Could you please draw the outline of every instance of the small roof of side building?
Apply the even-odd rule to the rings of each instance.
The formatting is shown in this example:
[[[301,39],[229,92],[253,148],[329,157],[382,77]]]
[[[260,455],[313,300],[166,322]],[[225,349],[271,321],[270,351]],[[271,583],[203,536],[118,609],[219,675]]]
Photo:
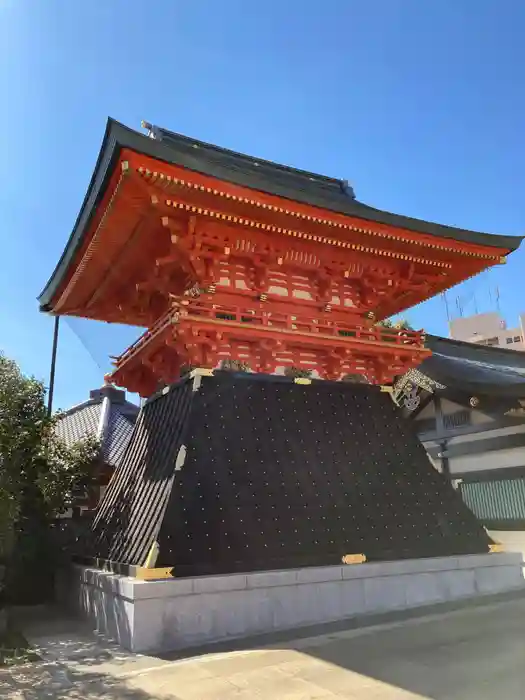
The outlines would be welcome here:
[[[64,412],[59,419],[56,428],[57,435],[63,439],[66,444],[71,445],[80,440],[90,437],[98,438],[101,445],[101,457],[103,462],[108,465],[114,467],[118,465],[131,436],[139,410],[138,406],[126,400],[124,391],[118,390],[111,386],[105,386],[99,389],[91,391],[89,400],[75,406]]]
[[[149,130],[148,137],[109,118],[96,166],[80,212],[69,240],[59,262],[39,299],[41,309],[49,312],[52,308],[52,301],[66,275],[75,255],[82,245],[95,210],[103,195],[122,150],[129,149],[146,156],[233,184],[300,203],[367,221],[469,244],[492,247],[510,253],[520,246],[523,237],[481,233],[424,221],[383,211],[360,202],[356,199],[353,191],[346,181],[301,170],[239,153],[175,133],[166,129],[145,125]]]
[[[493,398],[510,399],[525,398],[525,352],[518,351],[491,346],[487,346],[428,335],[426,341],[426,346],[432,351],[432,355],[423,361],[415,372],[424,375],[443,393],[465,393],[474,396],[482,395]]]

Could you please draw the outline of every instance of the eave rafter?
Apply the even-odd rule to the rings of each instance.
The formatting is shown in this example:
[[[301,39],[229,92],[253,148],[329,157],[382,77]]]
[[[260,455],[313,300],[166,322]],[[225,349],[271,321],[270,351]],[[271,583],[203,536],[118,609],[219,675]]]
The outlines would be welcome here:
[[[217,268],[218,261],[236,257],[259,262],[255,266],[260,279],[269,263],[269,257],[283,267],[309,268],[316,273],[322,285],[322,278],[331,276],[328,272],[342,275],[346,279],[356,279],[368,297],[367,308],[377,304],[376,316],[380,318],[396,312],[392,305],[408,298],[405,306],[413,304],[456,283],[455,276],[451,279],[446,272],[438,268],[431,272],[419,269],[421,260],[403,256],[403,270],[399,279],[400,262],[386,251],[384,259],[374,258],[370,252],[363,252],[357,249],[342,250],[345,246],[328,246],[302,238],[296,240],[292,249],[279,239],[271,238],[266,228],[254,224],[251,228],[236,216],[223,214],[208,218],[209,210],[188,206],[182,211],[173,211],[173,201],[159,199],[156,203],[164,226],[179,232],[171,235],[174,250],[166,259],[165,264],[174,264],[184,256],[191,262],[191,267],[202,280],[205,286],[216,280],[211,267]],[[180,229],[187,217],[193,223],[191,236],[186,234]],[[194,234],[198,225],[200,236]]]
[[[329,303],[326,276],[333,278],[339,274],[360,284],[363,303],[379,320],[445,290],[488,266],[501,262],[501,251],[488,252],[479,246],[469,246],[393,230],[383,226],[363,227],[363,222],[290,202],[285,204],[277,198],[244,189],[171,166],[164,166],[172,172],[181,172],[184,177],[144,167],[144,157],[130,151],[115,172],[112,190],[108,190],[93,223],[94,232],[81,253],[77,266],[53,307],[55,313],[68,313],[79,309],[85,317],[129,323],[151,321],[154,315],[139,300],[141,291],[162,294],[166,304],[172,294],[179,295],[196,284],[215,284],[218,258],[244,257],[254,269],[253,278],[263,294],[266,271],[263,260],[269,256],[285,267],[310,268],[317,276],[318,298]],[[195,232],[178,234],[176,228],[194,226]]]
[[[235,206],[239,199],[221,190],[205,188],[207,193],[211,192],[215,208],[190,202],[182,198],[187,191],[163,173],[143,171],[142,175],[154,189],[178,193],[180,198],[160,198],[161,204],[180,212],[207,218],[213,221],[255,232],[262,231],[294,238],[294,247],[303,242],[321,249],[334,251],[340,249],[346,260],[350,251],[356,252],[359,256],[368,254],[377,260],[382,258],[395,260],[397,265],[402,261],[415,270],[412,281],[405,277],[404,289],[399,297],[397,306],[392,305],[393,294],[389,294],[390,303],[379,306],[376,313],[378,318],[386,317],[444,291],[492,265],[505,263],[504,250],[487,252],[486,248],[462,244],[432,243],[424,240],[429,236],[400,237],[394,233],[376,232],[378,237],[388,241],[394,241],[394,248],[378,247],[340,238],[339,226],[334,228],[335,236],[317,235],[311,232],[311,225],[304,230],[286,228],[261,219],[262,204],[257,212],[257,200],[249,201],[256,209],[252,214],[260,218],[239,216]],[[414,246],[425,246],[432,249],[432,256],[418,254],[414,250]],[[358,227],[340,224],[342,230],[364,232]],[[374,235],[372,229],[366,229],[367,234]],[[196,187],[195,191],[202,192],[202,186]],[[435,272],[431,273],[429,268],[434,268]]]
[[[145,181],[168,194],[172,194],[195,191],[202,200],[202,195],[208,195],[217,200],[223,200],[248,206],[254,211],[268,212],[284,215],[294,220],[307,222],[308,228],[305,234],[311,239],[315,239],[311,226],[318,224],[325,229],[330,226],[334,231],[334,235],[338,236],[343,232],[354,232],[373,239],[382,239],[395,242],[397,247],[403,243],[433,250],[432,257],[436,257],[435,251],[488,260],[498,263],[505,254],[504,250],[488,250],[482,246],[472,244],[467,246],[458,242],[435,238],[426,234],[417,234],[399,229],[393,230],[384,225],[375,223],[371,226],[368,222],[337,214],[294,202],[286,202],[283,206],[283,201],[273,196],[219,181],[195,172],[186,171],[180,167],[163,165],[153,160],[137,155],[134,162],[137,172]]]

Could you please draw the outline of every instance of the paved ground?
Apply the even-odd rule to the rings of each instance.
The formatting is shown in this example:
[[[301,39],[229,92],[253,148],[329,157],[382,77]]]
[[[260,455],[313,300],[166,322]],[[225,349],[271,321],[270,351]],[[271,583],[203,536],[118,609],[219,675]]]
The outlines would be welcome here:
[[[270,699],[295,700],[348,698],[355,700],[401,700],[430,698],[436,700],[525,700],[525,596],[503,602],[358,630],[345,630],[245,651],[216,653],[172,661],[125,653],[80,630],[77,624],[55,621],[52,629],[45,620],[28,628],[29,637],[39,646],[46,663],[26,666],[0,673],[0,697],[4,700],[43,700],[52,697],[73,700],[153,700],[168,698],[175,700],[261,700]]]

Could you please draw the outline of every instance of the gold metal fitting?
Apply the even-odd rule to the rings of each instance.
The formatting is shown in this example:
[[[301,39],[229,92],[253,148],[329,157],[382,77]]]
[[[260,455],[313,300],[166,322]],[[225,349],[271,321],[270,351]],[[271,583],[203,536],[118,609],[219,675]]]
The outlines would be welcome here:
[[[214,370],[210,368],[196,368],[190,372],[190,378],[193,378],[197,376],[214,376]]]
[[[496,543],[494,544],[490,544],[489,547],[489,553],[496,553],[503,552],[504,548],[502,544]]]
[[[137,567],[135,571],[135,578],[142,580],[156,580],[169,579],[173,578],[173,567],[152,568],[142,567]]]
[[[363,554],[347,554],[342,557],[342,563],[346,565],[355,564],[360,564],[366,562],[366,556]]]

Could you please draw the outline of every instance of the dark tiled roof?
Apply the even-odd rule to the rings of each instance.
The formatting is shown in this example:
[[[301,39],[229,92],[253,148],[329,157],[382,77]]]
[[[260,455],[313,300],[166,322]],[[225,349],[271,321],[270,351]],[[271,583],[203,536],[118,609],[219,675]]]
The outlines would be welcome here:
[[[512,252],[521,244],[522,237],[481,233],[419,220],[386,212],[359,202],[345,181],[289,167],[238,153],[155,127],[150,138],[109,118],[99,156],[82,207],[67,245],[53,274],[39,298],[41,309],[49,312],[51,302],[87,232],[91,218],[107,184],[122,149],[127,148],[164,162],[170,163],[229,182],[317,207],[371,221],[450,239],[499,248]]]
[[[419,368],[425,375],[448,387],[469,392],[505,397],[525,397],[525,352],[476,344],[429,335],[426,343],[433,354],[422,362]]]
[[[88,437],[98,438],[101,442],[101,449],[103,461],[110,466],[116,466],[119,462],[130,438],[139,408],[135,405],[125,400],[125,392],[116,390],[112,387],[104,387],[101,389],[92,391],[90,399],[66,411],[58,421],[56,429],[57,434],[69,445]],[[105,397],[109,402],[108,413],[103,417]]]
[[[227,181],[295,201],[369,221],[469,243],[506,248],[510,251],[518,247],[523,237],[502,236],[471,231],[395,214],[372,207],[357,200],[353,190],[346,181],[300,170],[236,152],[187,137],[162,128],[152,127],[152,136],[171,149],[172,155],[170,160],[186,168]]]
[[[114,406],[110,415],[106,438],[103,444],[104,461],[108,464],[113,465],[117,465],[120,461],[131,436],[137,413],[130,415],[125,415],[118,410],[118,406]]]
[[[57,434],[69,445],[90,436],[96,436],[100,419],[101,404],[90,400],[72,408],[64,414],[57,424],[56,429]]]

